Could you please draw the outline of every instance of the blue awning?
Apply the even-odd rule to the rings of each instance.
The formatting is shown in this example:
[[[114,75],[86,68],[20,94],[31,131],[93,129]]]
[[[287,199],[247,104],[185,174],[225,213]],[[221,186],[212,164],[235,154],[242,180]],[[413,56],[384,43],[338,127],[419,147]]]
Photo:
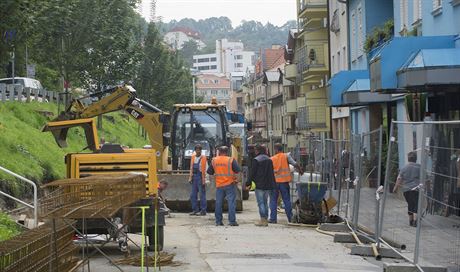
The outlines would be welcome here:
[[[350,71],[342,71],[336,74],[329,80],[327,89],[328,91],[328,101],[330,106],[338,107],[343,106],[342,95],[350,86],[355,80],[360,79],[366,79],[369,81],[369,70],[352,70]]]
[[[412,55],[398,72],[398,86],[402,88],[406,88],[411,90],[425,92],[423,91],[435,90],[438,88],[445,90],[451,88],[460,89],[460,48],[447,48],[445,49],[423,49]]]
[[[369,55],[373,57],[369,62],[371,83],[370,86],[372,91],[398,91],[398,86],[397,71],[404,65],[409,57],[422,49],[430,49],[453,48],[455,47],[455,36],[422,36],[420,37],[396,37],[391,40],[380,47],[373,50]]]
[[[355,79],[350,85],[347,89],[342,95],[343,105],[350,106],[363,106],[377,103],[381,103],[390,102],[392,98],[391,94],[383,94],[375,92],[370,92],[370,79]]]

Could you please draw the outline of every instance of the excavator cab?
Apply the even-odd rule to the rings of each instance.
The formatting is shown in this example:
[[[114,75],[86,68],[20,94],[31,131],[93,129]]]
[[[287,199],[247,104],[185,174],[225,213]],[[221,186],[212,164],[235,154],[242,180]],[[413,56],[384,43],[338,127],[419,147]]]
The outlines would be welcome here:
[[[214,104],[190,104],[188,105],[175,105],[175,109],[173,115],[173,129],[171,137],[172,165],[172,170],[188,170],[195,145],[200,144],[202,147],[202,153],[209,158],[215,157],[216,152],[216,148],[223,145],[230,146],[230,140],[228,136],[228,126],[225,115],[225,106]]]

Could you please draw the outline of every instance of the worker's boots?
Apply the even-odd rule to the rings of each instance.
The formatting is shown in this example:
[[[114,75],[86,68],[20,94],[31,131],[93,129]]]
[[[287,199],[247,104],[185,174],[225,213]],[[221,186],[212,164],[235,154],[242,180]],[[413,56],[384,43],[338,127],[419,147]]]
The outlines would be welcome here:
[[[266,218],[262,218],[254,224],[257,226],[265,227],[268,226],[268,220]]]

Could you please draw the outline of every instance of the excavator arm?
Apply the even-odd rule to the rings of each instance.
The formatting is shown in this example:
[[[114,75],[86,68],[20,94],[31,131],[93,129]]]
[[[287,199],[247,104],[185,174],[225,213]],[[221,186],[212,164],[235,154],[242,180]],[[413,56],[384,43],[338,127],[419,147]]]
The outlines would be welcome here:
[[[94,124],[93,118],[108,113],[120,110],[124,110],[140,124],[145,130],[149,138],[152,148],[156,150],[158,169],[164,169],[165,165],[165,151],[169,141],[169,114],[166,113],[144,101],[137,98],[135,89],[128,85],[116,87],[102,92],[93,94],[85,98],[99,97],[99,100],[86,106],[80,101],[83,99],[74,99],[64,112],[61,113],[56,120],[48,123],[43,129],[43,131],[51,131],[57,143],[61,147],[67,147],[66,139],[68,130],[73,127],[82,127],[85,132],[87,143],[87,148],[96,153],[99,149],[97,133]]]

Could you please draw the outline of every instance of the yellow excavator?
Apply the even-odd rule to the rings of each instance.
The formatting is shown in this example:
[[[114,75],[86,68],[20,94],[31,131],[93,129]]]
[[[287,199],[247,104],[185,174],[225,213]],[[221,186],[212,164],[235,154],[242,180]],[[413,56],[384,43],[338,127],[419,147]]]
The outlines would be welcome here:
[[[82,127],[86,135],[87,147],[93,153],[71,153],[66,155],[67,178],[80,178],[92,175],[111,174],[127,172],[142,172],[147,175],[146,194],[145,200],[157,196],[158,179],[165,179],[169,184],[168,189],[161,194],[167,201],[168,208],[179,211],[190,211],[190,186],[188,182],[188,177],[191,155],[196,144],[202,145],[204,154],[209,157],[209,161],[214,156],[217,147],[223,145],[231,147],[231,153],[233,157],[241,162],[238,150],[234,147],[226,116],[226,109],[224,104],[218,104],[215,100],[210,103],[186,104],[176,104],[171,115],[136,97],[136,90],[130,86],[125,85],[116,87],[81,98],[72,100],[71,104],[53,121],[48,123],[43,130],[51,132],[60,147],[65,147],[69,129],[76,127]],[[115,144],[99,144],[94,117],[118,110],[124,110],[145,129],[151,144],[151,148],[133,149],[127,149]],[[213,210],[215,205],[215,183],[211,180],[207,187],[208,210]],[[96,233],[104,233],[106,225],[99,226],[96,221],[87,227]],[[241,192],[237,198],[237,211],[243,208]],[[163,230],[161,225],[159,232],[161,239]],[[90,101],[86,106],[83,100]],[[147,222],[148,226],[152,226],[151,222]]]

